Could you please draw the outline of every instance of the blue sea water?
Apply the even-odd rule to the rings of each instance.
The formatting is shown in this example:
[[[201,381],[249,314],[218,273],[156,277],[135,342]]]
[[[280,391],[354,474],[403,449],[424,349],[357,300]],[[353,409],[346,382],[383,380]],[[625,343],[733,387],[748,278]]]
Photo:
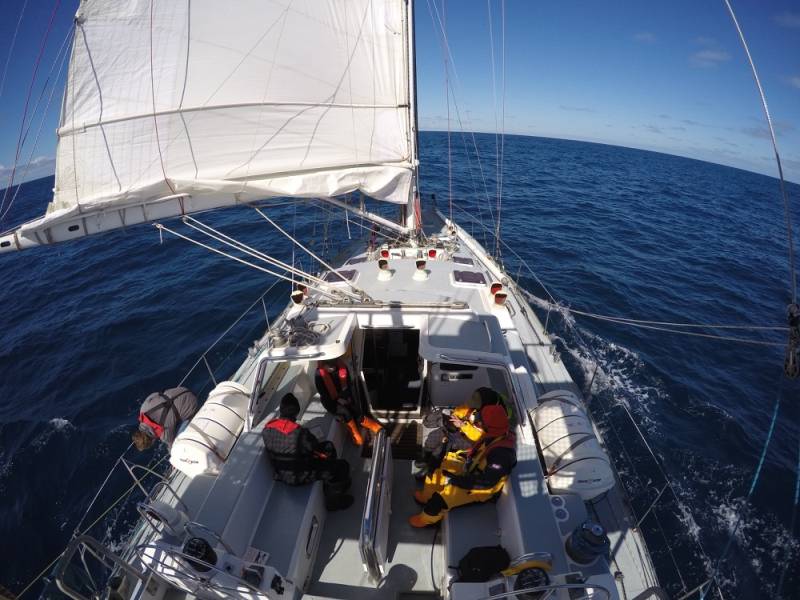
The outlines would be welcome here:
[[[64,547],[109,468],[129,443],[129,432],[144,394],[177,383],[200,355],[273,281],[267,276],[167,236],[162,245],[154,228],[144,226],[82,241],[5,256],[0,261],[0,583],[16,593]],[[662,321],[783,326],[789,295],[785,225],[776,179],[700,161],[613,146],[532,137],[506,136],[504,144],[502,208],[496,206],[495,136],[476,134],[477,154],[470,135],[454,134],[452,161],[453,217],[490,249],[494,215],[500,212],[502,239],[526,261],[559,300],[578,310]],[[592,408],[629,489],[633,507],[641,516],[665,482],[627,416],[631,414],[675,487],[641,524],[663,581],[676,597],[706,579],[733,533],[733,545],[718,574],[726,598],[773,598],[784,567],[783,596],[800,599],[800,548],[796,532],[789,531],[798,454],[800,385],[782,378],[783,348],[684,336],[573,316],[578,335],[551,313],[550,329],[562,342],[562,357],[580,384],[588,385],[594,371]],[[270,214],[320,251],[332,256],[338,243],[366,232],[356,222],[300,204],[274,208]],[[283,238],[249,209],[233,209],[201,217],[238,239],[289,259],[291,251]],[[425,202],[435,192],[440,210],[450,211],[447,134],[421,134],[421,183]],[[264,326],[263,311],[253,311],[207,358],[218,376],[231,374]],[[4,228],[41,213],[49,199],[52,177],[25,184]],[[744,503],[779,394],[782,399],[773,438],[750,506]],[[118,544],[133,523],[130,508],[114,511],[103,525],[109,542]],[[509,272],[540,297],[544,292],[507,248],[500,253]],[[786,334],[774,331],[741,332],[717,329],[703,332],[784,343]],[[279,285],[266,298],[271,317],[285,304],[288,288]],[[209,389],[201,368],[188,381],[197,389]],[[800,185],[788,185],[794,206],[800,199]],[[128,484],[119,478],[116,494]]]

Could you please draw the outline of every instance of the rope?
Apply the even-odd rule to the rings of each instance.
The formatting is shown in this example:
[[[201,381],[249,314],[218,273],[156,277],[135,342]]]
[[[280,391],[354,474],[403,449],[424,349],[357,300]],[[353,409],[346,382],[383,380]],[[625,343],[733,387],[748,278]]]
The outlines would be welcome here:
[[[137,487],[138,483],[134,483],[121,495],[94,521],[79,534],[84,535],[96,525],[104,518],[123,500]],[[21,598],[24,594],[30,590],[34,584],[47,574],[58,561],[65,555],[66,549],[57,556],[28,583],[16,597]],[[160,465],[169,455],[165,455],[149,468],[154,469]]]
[[[771,342],[737,337],[700,333],[646,324],[652,322],[606,316],[570,309],[559,304],[549,302],[532,294],[526,290],[521,290],[528,299],[552,309],[555,309],[565,317],[565,313],[573,313],[592,318],[628,326],[689,336],[768,346],[783,347],[784,343]],[[662,324],[673,326],[712,328],[718,328],[766,330],[785,329],[781,327],[734,325],[714,325],[671,323]]]
[[[449,68],[447,53],[444,53],[445,80],[445,84],[447,112],[447,132],[448,154],[448,199],[450,219],[453,220],[453,204],[452,181],[452,162],[451,139],[450,93]],[[446,8],[446,0],[442,0],[442,15],[444,32],[446,37],[446,25],[447,21]]]
[[[764,91],[759,78],[756,67],[744,35],[732,6],[729,0],[723,0],[734,24],[746,55],[757,87],[767,124],[779,174],[780,189],[783,200],[789,258],[790,280],[792,303],[797,304],[797,291],[792,222],[789,199],[787,194],[781,161],[773,125]]]
[[[431,0],[427,0],[427,5],[434,27],[439,34],[439,40],[443,51],[447,54],[449,63],[454,77],[458,85],[461,85],[453,55],[450,49],[449,44],[438,9],[435,3],[432,5]],[[493,222],[494,220],[488,188],[477,143],[473,128],[467,116],[467,124],[476,156],[486,198],[486,204]],[[452,101],[453,105],[462,135],[465,129],[457,99],[457,95],[451,78],[450,83],[450,89],[452,93]]]
[[[327,287],[327,282],[300,269],[283,262],[253,248],[227,235],[222,233],[190,216],[186,215],[183,220],[187,226],[232,248],[239,250],[244,253],[271,265],[285,270],[290,272],[292,276],[290,280],[294,286],[294,277],[295,275],[317,283],[318,287]],[[358,295],[344,290],[337,290],[337,291],[354,299],[358,299]],[[329,294],[329,296],[335,296],[335,294]]]
[[[276,280],[220,335],[201,355],[179,383],[177,387],[182,387],[191,374],[215,346],[263,299],[281,280]]]
[[[550,299],[549,301],[534,295],[520,287],[520,289],[528,299],[545,307],[555,309],[563,316],[565,311],[600,320],[604,320],[630,326],[684,335],[768,346],[783,347],[785,344],[780,343],[726,336],[721,336],[671,329],[669,327],[678,327],[716,329],[769,330],[784,331],[789,329],[784,326],[749,326],[745,325],[680,323],[656,321],[652,321],[602,315],[565,307],[563,304],[559,303],[536,273],[532,270],[528,264],[507,242],[501,241],[502,246],[514,255],[545,292]],[[475,221],[474,217],[464,210],[456,207],[470,218]],[[664,325],[668,327],[662,327],[657,325]]]
[[[293,280],[284,274],[280,274],[232,255],[179,233],[159,223],[154,223],[154,226],[160,231],[165,231],[177,237],[187,241],[230,259],[265,273],[290,282]],[[334,299],[338,299],[337,295],[309,284],[308,287],[314,289],[327,296]],[[205,234],[215,239],[219,239],[212,235]]]
[[[29,107],[30,100],[38,71],[44,52],[61,0],[56,0],[50,15],[47,27],[35,61],[30,83],[29,84],[26,96],[15,153],[15,157],[8,184],[4,192],[0,207],[4,206],[10,189],[13,187],[20,153],[22,148],[23,133]]]
[[[719,573],[720,564],[724,561],[727,556],[735,536],[741,523],[744,508],[749,504],[760,477],[770,443],[773,436],[779,410],[781,398],[781,394],[779,390],[774,407],[769,428],[756,469],[753,476],[744,504],[738,515],[733,529],[730,533],[722,554],[718,559],[712,572],[711,580],[716,580]],[[710,587],[704,589],[700,596],[700,600],[704,600]]]
[[[57,87],[56,83],[60,78],[69,53],[64,52],[60,61],[60,65],[53,84],[50,89],[50,93],[38,127],[25,169],[21,177],[24,182],[30,170],[48,112],[53,99],[54,93]],[[66,47],[67,43],[74,33],[74,28],[71,28],[64,40],[57,54],[50,72],[43,88],[41,98],[45,91],[54,67],[59,61],[59,57]],[[8,205],[0,216],[0,223],[11,209],[21,190],[23,183],[20,183],[16,188],[12,197]],[[24,137],[26,138],[33,120],[32,118]],[[39,100],[33,110],[35,115]]]
[[[22,20],[27,6],[28,0],[25,0],[19,15],[9,48],[9,52],[6,59],[1,79],[0,80],[0,97],[2,96],[9,66],[11,59]]]
[[[506,92],[505,59],[506,55],[505,32],[505,0],[501,0],[501,77],[501,123],[498,174],[497,218],[496,221],[496,255],[499,259],[501,255],[501,222],[502,200],[504,169],[503,171],[504,157],[505,108]]]
[[[297,246],[304,251],[310,256],[316,260],[324,267],[337,276],[355,292],[363,297],[367,295],[365,291],[357,287],[346,278],[337,270],[297,240],[294,236],[289,234],[261,210],[257,207],[253,207],[255,211]],[[345,209],[345,215],[347,218],[347,212]],[[349,219],[348,221],[348,233],[349,231]]]
[[[792,513],[789,530],[789,535],[793,538],[796,524],[798,509],[800,502],[800,435],[798,438],[798,451],[796,469],[796,477]],[[790,544],[787,558],[784,563],[777,587],[777,592],[778,598],[782,598],[782,591],[788,568],[791,563],[791,546]]]

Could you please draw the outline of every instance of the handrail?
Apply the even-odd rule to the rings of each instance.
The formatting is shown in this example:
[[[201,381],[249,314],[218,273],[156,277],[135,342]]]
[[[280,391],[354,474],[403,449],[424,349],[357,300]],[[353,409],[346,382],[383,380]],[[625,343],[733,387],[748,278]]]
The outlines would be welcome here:
[[[387,443],[387,435],[385,429],[381,429],[378,433],[373,444],[373,454],[361,529],[359,537],[359,547],[361,555],[370,577],[375,581],[381,581],[383,568],[375,551],[375,546],[377,539],[381,499],[384,483],[383,467],[385,463]]]
[[[95,557],[104,562],[109,561],[129,575],[143,581],[143,574],[138,571],[116,554],[110,551],[93,537],[86,535],[80,535],[73,538],[68,545],[56,567],[54,574],[56,584],[60,591],[74,600],[91,600],[65,583],[65,574],[73,556],[82,546],[89,550]],[[84,569],[87,566],[84,560]]]
[[[613,597],[608,589],[604,586],[592,583],[580,583],[568,584],[564,584],[550,584],[543,586],[525,588],[488,596],[482,598],[479,600],[496,600],[502,598],[514,598],[521,594],[540,592],[551,592],[563,589],[574,589],[591,590],[592,598],[595,592],[600,591],[606,595],[606,600],[611,600]]]
[[[185,570],[181,570],[159,558],[154,557],[145,557],[144,552],[148,549],[152,549],[170,556],[179,564],[184,561],[201,565],[216,574],[228,577],[247,588],[258,596],[268,598],[268,595],[245,580],[200,559],[188,555],[183,552],[170,547],[157,546],[153,544],[142,544],[135,547],[137,556],[147,570],[162,578],[167,577],[153,566],[154,563],[172,569],[175,577],[195,582],[198,586],[210,589],[241,592],[241,590],[217,583],[212,582],[210,577],[202,577]]]

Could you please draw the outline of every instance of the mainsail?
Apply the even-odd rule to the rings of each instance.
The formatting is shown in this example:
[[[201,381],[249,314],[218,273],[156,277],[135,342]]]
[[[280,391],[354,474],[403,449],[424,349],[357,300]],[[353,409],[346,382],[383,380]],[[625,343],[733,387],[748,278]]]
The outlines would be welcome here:
[[[59,129],[54,196],[46,215],[0,238],[0,251],[65,240],[128,225],[273,197],[332,197],[357,190],[377,200],[406,204],[411,196],[416,159],[410,5],[405,0],[135,0],[84,0],[76,14],[74,39]]]

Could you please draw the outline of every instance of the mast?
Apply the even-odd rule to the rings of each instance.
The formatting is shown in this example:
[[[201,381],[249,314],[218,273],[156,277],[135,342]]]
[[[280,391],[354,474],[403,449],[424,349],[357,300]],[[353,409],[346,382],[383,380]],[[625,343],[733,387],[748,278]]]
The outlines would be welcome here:
[[[408,229],[413,232],[417,226],[416,200],[418,196],[419,165],[418,152],[418,131],[416,85],[416,63],[414,29],[414,15],[413,0],[406,0],[406,37],[407,43],[406,54],[408,101],[408,127],[410,158],[412,173],[411,184],[409,188],[409,197],[405,212],[406,218],[405,224]]]

